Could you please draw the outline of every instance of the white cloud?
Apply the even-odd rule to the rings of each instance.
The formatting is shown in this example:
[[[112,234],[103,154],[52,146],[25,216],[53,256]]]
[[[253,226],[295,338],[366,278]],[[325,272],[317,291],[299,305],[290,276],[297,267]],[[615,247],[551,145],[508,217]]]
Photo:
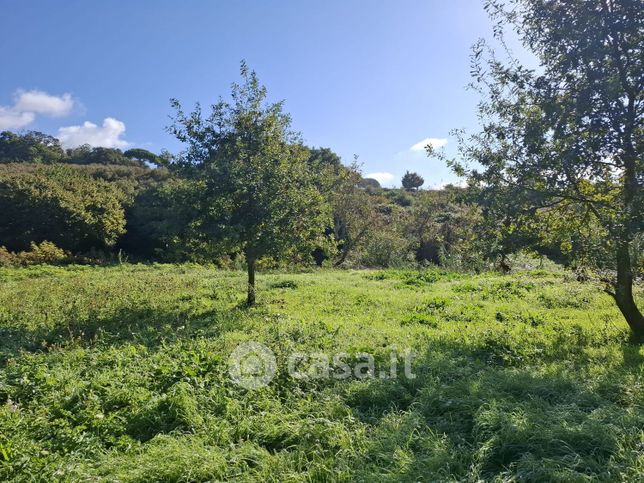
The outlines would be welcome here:
[[[19,112],[6,107],[0,106],[0,130],[15,129],[21,128],[33,122],[35,118],[35,114],[32,112]]]
[[[125,148],[130,144],[120,137],[125,133],[126,128],[124,123],[114,118],[109,117],[104,119],[101,127],[86,120],[81,126],[75,126],[61,127],[58,131],[58,138],[64,147],[73,147],[88,144],[94,147],[98,146],[110,148]]]
[[[425,146],[430,145],[435,149],[446,146],[448,143],[448,139],[444,138],[425,138],[409,148],[412,151],[425,151]]]
[[[74,101],[70,93],[66,93],[61,96],[50,95],[45,92],[37,90],[26,91],[22,90],[17,90],[15,97],[15,104],[13,109],[20,112],[28,112],[48,115],[54,117],[59,117],[64,116],[70,113],[74,107]]]
[[[0,106],[0,129],[20,129],[32,123],[36,118],[37,113],[53,117],[60,117],[69,114],[75,106],[75,102],[70,93],[66,93],[61,96],[50,95],[45,92],[37,90],[26,91],[19,89],[14,96],[14,104],[11,106]]]
[[[390,183],[395,177],[394,174],[387,172],[374,172],[376,173],[371,173],[364,176],[366,178],[372,178],[377,180],[381,185]]]
[[[441,180],[440,182],[432,184],[429,189],[434,189],[439,190],[444,189],[446,186],[451,185],[457,187],[463,188],[467,187],[467,180],[463,178],[455,178],[455,179],[451,181],[447,181]]]

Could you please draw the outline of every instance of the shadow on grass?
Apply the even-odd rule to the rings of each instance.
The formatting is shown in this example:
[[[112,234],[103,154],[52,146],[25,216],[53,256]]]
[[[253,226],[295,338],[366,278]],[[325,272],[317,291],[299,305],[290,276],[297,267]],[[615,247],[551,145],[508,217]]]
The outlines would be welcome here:
[[[228,330],[233,330],[242,326],[245,320],[246,308],[241,307],[210,309],[195,313],[179,310],[162,310],[150,307],[121,307],[107,314],[87,314],[52,327],[40,327],[33,329],[22,327],[0,327],[0,363],[4,363],[8,359],[16,356],[22,351],[35,352],[44,351],[63,346],[78,345],[82,347],[116,345],[131,343],[153,348],[163,343],[199,337],[216,337]]]
[[[531,481],[577,481],[596,478],[610,480],[618,474],[636,474],[644,415],[637,391],[633,386],[641,375],[642,365],[640,346],[626,343],[614,348],[624,356],[617,363],[600,371],[581,357],[558,361],[554,353],[542,363],[499,363],[495,349],[487,352],[480,347],[470,347],[444,342],[438,342],[416,360],[417,379],[373,380],[352,385],[346,392],[346,401],[358,418],[371,427],[370,443],[361,461],[354,463],[352,479],[359,481],[386,481],[485,480],[494,478]]]

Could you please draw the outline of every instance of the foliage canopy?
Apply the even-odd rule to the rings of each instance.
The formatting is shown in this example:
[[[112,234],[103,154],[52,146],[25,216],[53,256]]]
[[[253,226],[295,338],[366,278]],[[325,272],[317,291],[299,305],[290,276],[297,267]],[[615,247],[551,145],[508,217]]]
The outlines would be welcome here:
[[[172,103],[177,112],[170,131],[187,146],[181,161],[189,174],[203,181],[198,217],[200,230],[225,252],[242,252],[247,260],[249,281],[248,304],[254,304],[254,275],[256,261],[264,257],[277,258],[309,253],[330,222],[328,210],[320,193],[316,188],[313,174],[307,163],[309,152],[302,144],[299,135],[291,131],[291,119],[283,110],[282,102],[268,104],[266,88],[260,84],[255,73],[242,63],[240,71],[243,83],[233,83],[231,102],[221,99],[213,106],[210,114],[204,118],[199,104],[191,114],[185,114],[176,98]]]

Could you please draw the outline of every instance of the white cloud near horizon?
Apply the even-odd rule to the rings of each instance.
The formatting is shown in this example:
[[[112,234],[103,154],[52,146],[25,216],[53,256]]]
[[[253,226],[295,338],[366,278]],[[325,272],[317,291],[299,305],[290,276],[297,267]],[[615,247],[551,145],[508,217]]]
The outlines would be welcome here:
[[[30,112],[38,114],[42,114],[54,117],[61,117],[69,114],[74,107],[75,103],[70,93],[65,93],[61,96],[51,95],[45,92],[37,90],[26,91],[22,90],[17,90],[15,97],[15,101],[14,110],[21,112]]]
[[[15,111],[10,108],[0,106],[0,130],[17,129],[24,127],[34,121],[36,115],[32,112],[23,112]]]
[[[26,91],[19,88],[14,95],[14,104],[11,106],[0,106],[0,129],[20,129],[32,123],[36,119],[37,115],[44,115],[52,117],[61,117],[69,114],[75,106],[75,101],[68,92],[60,96],[51,95],[45,92],[37,90]]]
[[[367,178],[371,178],[375,179],[382,185],[390,183],[394,180],[395,176],[394,174],[387,172],[373,172],[375,173],[370,173],[365,175],[364,177]]]
[[[448,143],[448,139],[444,138],[426,138],[413,145],[408,149],[411,151],[420,152],[425,151],[425,146],[430,145],[436,149],[446,146]]]
[[[126,132],[125,123],[114,118],[106,117],[100,126],[86,120],[82,125],[62,127],[58,130],[58,138],[64,147],[74,147],[87,144],[93,147],[122,148],[129,146],[128,142],[120,137]]]
[[[428,157],[425,148],[428,144],[437,149],[442,148],[448,145],[449,140],[447,138],[427,137],[401,151],[398,152],[391,157],[388,164],[379,166],[385,169],[390,169],[397,174],[385,173],[387,187],[400,186],[402,174],[407,170],[418,173],[426,179],[425,187],[430,189],[439,188],[451,181],[457,182],[458,179],[445,164],[437,160]]]

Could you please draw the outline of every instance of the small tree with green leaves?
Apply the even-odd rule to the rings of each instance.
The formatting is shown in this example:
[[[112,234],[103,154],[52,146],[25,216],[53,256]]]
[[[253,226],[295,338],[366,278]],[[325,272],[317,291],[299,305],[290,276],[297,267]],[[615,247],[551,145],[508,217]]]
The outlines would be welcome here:
[[[424,180],[418,173],[406,171],[405,175],[402,178],[402,185],[406,190],[411,191],[416,191],[424,184]]]
[[[179,162],[184,169],[179,171],[203,180],[203,190],[200,196],[198,228],[226,253],[240,252],[245,255],[248,274],[247,304],[255,304],[255,275],[257,261],[264,257],[278,258],[298,254],[310,254],[316,242],[330,223],[329,211],[314,183],[314,177],[307,163],[309,152],[303,145],[299,135],[291,131],[291,117],[283,111],[283,102],[268,103],[266,88],[260,84],[255,73],[242,62],[241,67],[242,84],[232,84],[232,101],[218,100],[207,117],[203,117],[199,104],[192,113],[186,115],[177,99],[170,101],[176,110],[173,126],[168,129],[181,141],[188,145]]]

